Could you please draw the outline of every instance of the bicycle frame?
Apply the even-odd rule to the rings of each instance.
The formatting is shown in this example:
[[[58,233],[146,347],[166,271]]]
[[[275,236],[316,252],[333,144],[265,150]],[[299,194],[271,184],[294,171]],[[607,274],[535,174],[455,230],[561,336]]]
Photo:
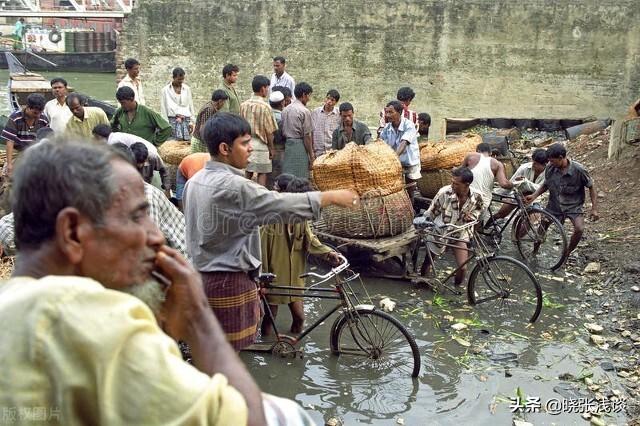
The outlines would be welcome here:
[[[437,244],[446,247],[457,249],[461,249],[459,246],[454,244],[461,242],[466,243],[462,249],[469,253],[471,254],[464,263],[460,265],[442,280],[437,279],[447,288],[455,293],[458,292],[448,287],[445,283],[453,277],[469,263],[474,260],[479,263],[490,254],[484,253],[479,253],[479,250],[471,248],[468,241],[449,236],[445,236],[432,232],[422,229],[424,230],[419,230],[419,237],[421,240],[425,236],[431,236],[445,240],[442,242],[437,242]],[[426,256],[428,256],[433,270],[433,274],[437,277],[437,271],[436,264],[430,250],[427,245],[426,250]],[[484,248],[483,252],[486,252],[486,247],[479,241],[475,231],[472,234],[472,240],[476,246]],[[477,221],[475,221],[457,228],[461,230],[467,227],[471,228],[477,224]],[[419,244],[415,249],[419,249]]]
[[[341,309],[351,312],[355,310],[360,305],[356,295],[351,289],[343,288],[351,281],[359,277],[359,274],[354,274],[346,279],[342,279],[339,274],[346,270],[349,265],[344,257],[341,256],[342,264],[335,268],[325,275],[321,275],[313,273],[304,274],[303,276],[313,276],[323,279],[319,283],[305,288],[269,284],[260,291],[260,298],[263,302],[265,307],[265,315],[271,323],[276,337],[275,342],[280,341],[281,336],[279,332],[272,312],[267,299],[266,295],[283,296],[293,296],[305,298],[314,298],[336,300],[341,301],[311,324],[303,329],[301,333],[296,336],[288,336],[293,344],[298,343],[312,331],[332,315]],[[330,288],[324,287],[316,287],[314,286],[325,282],[333,277],[336,281],[335,287]],[[288,290],[288,292],[277,292],[270,291],[271,289],[282,290]],[[331,295],[316,294],[318,293],[338,293]],[[300,292],[298,295],[294,292]]]

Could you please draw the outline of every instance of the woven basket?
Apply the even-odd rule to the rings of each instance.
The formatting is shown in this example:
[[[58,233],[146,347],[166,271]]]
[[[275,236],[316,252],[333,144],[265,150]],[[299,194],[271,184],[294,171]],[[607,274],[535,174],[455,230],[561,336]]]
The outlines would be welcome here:
[[[407,231],[412,226],[414,214],[412,204],[404,189],[395,193],[387,195],[380,195],[375,191],[362,195],[360,205],[356,208],[345,208],[334,206],[328,206],[322,209],[321,220],[329,233],[338,236],[353,238],[377,238],[397,235]]]
[[[330,151],[316,159],[313,165],[313,177],[315,185],[322,191],[338,189],[350,189],[362,195],[374,190],[380,195],[387,195],[395,193],[404,189],[402,167],[395,152],[381,140],[362,146],[350,142],[340,151]]]
[[[420,145],[420,156],[423,171],[427,170],[450,169],[460,165],[468,152],[475,152],[477,145],[482,142],[482,137],[478,135],[472,135],[468,134],[456,139],[434,144],[430,143]]]
[[[418,188],[422,196],[428,198],[432,199],[442,187],[450,184],[452,176],[451,170],[431,170],[427,171],[423,171],[422,176],[417,182]]]
[[[171,140],[163,143],[158,149],[159,154],[163,161],[168,164],[179,165],[183,158],[190,154],[191,154],[191,147],[190,142],[186,141],[179,141]]]

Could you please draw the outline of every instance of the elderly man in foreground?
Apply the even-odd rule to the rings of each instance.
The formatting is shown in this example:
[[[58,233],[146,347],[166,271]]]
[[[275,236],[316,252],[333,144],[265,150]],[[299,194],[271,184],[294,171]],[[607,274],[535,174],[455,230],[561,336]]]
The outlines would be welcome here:
[[[142,177],[120,152],[103,147],[61,143],[36,146],[26,151],[25,160],[15,171],[15,195],[13,206],[19,255],[13,277],[0,285],[0,340],[4,343],[0,348],[0,407],[52,407],[60,424],[265,424],[261,392],[227,341],[207,302],[199,275],[179,253],[164,244],[164,238],[149,216]],[[186,341],[191,348],[195,368],[182,361],[176,341]],[[155,318],[161,318],[162,330]]]

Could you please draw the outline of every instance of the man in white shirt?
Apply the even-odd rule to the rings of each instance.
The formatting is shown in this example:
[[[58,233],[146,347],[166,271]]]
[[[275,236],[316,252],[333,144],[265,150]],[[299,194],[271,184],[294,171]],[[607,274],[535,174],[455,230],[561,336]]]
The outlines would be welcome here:
[[[127,86],[133,89],[135,97],[135,101],[141,105],[145,105],[145,100],[143,88],[141,78],[139,77],[140,71],[140,64],[138,60],[133,58],[130,58],[125,61],[124,65],[127,73],[119,83],[117,87],[118,89],[122,87]]]
[[[525,196],[533,193],[539,189],[545,182],[545,170],[548,160],[547,154],[545,149],[536,149],[532,154],[532,161],[522,164],[513,175],[510,180]],[[493,215],[494,219],[505,218],[516,206],[509,204],[503,204],[497,213]],[[505,196],[511,192],[502,188],[494,192]]]
[[[92,131],[94,139],[98,142],[107,143],[105,144],[113,145],[117,143],[122,143],[130,148],[135,143],[143,143],[149,152],[149,156],[156,157],[154,156],[160,157],[156,147],[151,143],[140,137],[132,134],[121,132],[112,132],[110,125],[96,125]]]
[[[191,118],[195,116],[192,94],[190,87],[184,83],[185,75],[185,71],[179,67],[175,67],[172,73],[172,82],[163,87],[161,97],[161,115],[172,125],[172,137],[177,140],[182,140],[189,141],[194,128]]]
[[[293,94],[295,87],[295,80],[285,71],[286,65],[286,59],[281,56],[277,56],[273,58],[273,66],[274,72],[271,77],[270,84],[270,93],[275,86],[282,86],[287,87]]]
[[[66,98],[68,93],[67,88],[67,81],[62,78],[58,77],[51,80],[50,82],[54,98],[46,103],[43,113],[49,121],[50,126],[56,134],[61,134],[65,131],[67,123],[72,116],[72,112],[66,103]]]

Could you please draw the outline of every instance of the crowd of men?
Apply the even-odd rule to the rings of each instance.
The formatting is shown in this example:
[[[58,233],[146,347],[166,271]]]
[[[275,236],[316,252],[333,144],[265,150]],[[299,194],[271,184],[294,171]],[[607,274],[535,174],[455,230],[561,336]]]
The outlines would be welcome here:
[[[0,321],[6,325],[0,333],[2,365],[7,374],[0,377],[0,406],[59,406],[64,423],[152,423],[187,422],[217,424],[310,424],[306,414],[296,405],[261,393],[235,352],[254,343],[260,324],[260,305],[255,280],[262,266],[260,226],[277,224],[293,225],[318,218],[324,206],[358,207],[359,195],[349,190],[293,192],[278,192],[267,189],[269,178],[282,172],[305,179],[316,157],[352,142],[363,145],[373,139],[368,127],[354,118],[354,105],[340,101],[338,90],[327,90],[323,105],[312,111],[306,107],[314,90],[307,82],[296,83],[286,71],[285,58],[274,57],[272,78],[259,75],[252,79],[252,97],[241,102],[235,88],[240,67],[229,63],[222,70],[223,84],[196,114],[182,68],[174,68],[171,81],[163,89],[161,113],[146,107],[138,60],[126,60],[127,75],[119,84],[115,95],[120,105],[110,121],[100,108],[88,107],[82,96],[67,92],[67,82],[60,77],[51,81],[54,98],[46,104],[42,95],[30,94],[24,108],[12,114],[2,134],[8,148],[4,174],[13,178],[12,213],[0,219],[0,239],[6,252],[18,249],[19,256],[12,279],[0,287]],[[569,248],[573,251],[581,235],[585,186],[590,189],[594,218],[597,214],[595,190],[586,170],[554,144],[544,155],[534,153],[533,163],[516,173],[517,177],[507,181],[502,164],[491,157],[491,149],[482,143],[453,174],[452,184],[439,191],[426,215],[447,222],[471,221],[485,211],[495,180],[506,190],[524,178],[534,186],[529,201],[550,190],[549,209],[560,218],[573,220],[576,229]],[[377,133],[398,155],[408,184],[420,178],[418,135],[427,136],[430,117],[408,109],[416,93],[406,86],[383,109]],[[180,209],[171,203],[166,170],[156,148],[170,138],[191,141],[192,152],[178,168],[176,194]],[[187,342],[194,366],[183,362],[176,341]],[[158,171],[164,193],[150,183]],[[276,423],[281,412],[287,413],[283,422]]]

